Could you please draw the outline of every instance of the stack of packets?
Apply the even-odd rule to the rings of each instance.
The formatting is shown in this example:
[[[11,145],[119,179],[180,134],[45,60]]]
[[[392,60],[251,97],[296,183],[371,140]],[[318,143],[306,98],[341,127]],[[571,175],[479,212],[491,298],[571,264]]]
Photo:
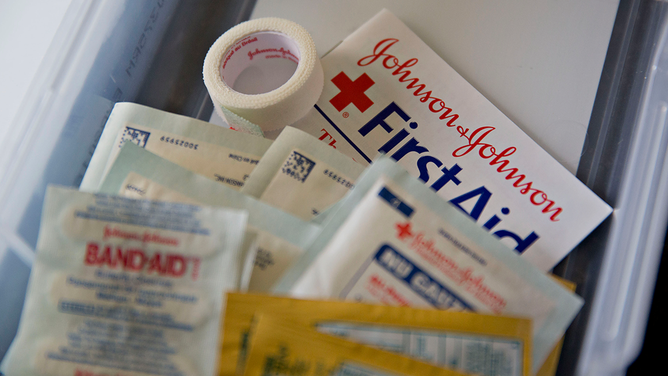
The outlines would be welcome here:
[[[297,128],[286,127],[274,141],[130,103],[118,103],[111,113],[79,190],[49,186],[46,196],[35,260],[18,333],[0,368],[5,375],[248,375],[554,375],[563,335],[583,303],[572,284],[545,273],[610,213],[610,208],[553,160],[435,55],[392,14],[384,10],[323,58],[326,85],[318,105]],[[336,94],[344,75],[356,78],[366,75],[380,88],[371,104],[347,103]],[[402,102],[405,96],[390,86],[398,80],[418,104]],[[423,108],[446,123],[431,126]],[[346,108],[346,121],[333,116]]]

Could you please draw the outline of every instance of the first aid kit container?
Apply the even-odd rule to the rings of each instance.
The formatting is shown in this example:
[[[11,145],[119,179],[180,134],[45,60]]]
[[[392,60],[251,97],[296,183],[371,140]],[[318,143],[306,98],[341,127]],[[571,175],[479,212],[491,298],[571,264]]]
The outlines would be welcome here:
[[[12,124],[11,142],[0,148],[0,319],[0,359],[4,357],[18,326],[35,249],[46,186],[52,184],[78,187],[114,103],[126,100],[207,121],[214,110],[202,79],[202,66],[207,50],[220,35],[233,26],[250,18],[257,3],[253,0],[216,1],[212,0],[97,1],[73,0]],[[615,209],[612,215],[555,268],[555,273],[577,283],[577,292],[586,303],[567,333],[558,370],[561,375],[621,375],[640,352],[666,230],[668,206],[668,6],[664,1],[620,1],[615,18],[576,176]],[[316,9],[325,26],[332,20]],[[441,35],[436,24],[430,32]]]

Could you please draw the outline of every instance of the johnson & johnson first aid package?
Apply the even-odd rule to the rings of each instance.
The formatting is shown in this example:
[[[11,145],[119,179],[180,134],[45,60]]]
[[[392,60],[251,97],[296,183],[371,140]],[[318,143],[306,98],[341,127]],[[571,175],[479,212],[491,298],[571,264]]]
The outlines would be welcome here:
[[[248,228],[257,233],[257,253],[248,288],[252,291],[268,291],[292,263],[312,241],[320,231],[320,226],[302,220],[260,201],[198,175],[128,142],[122,149],[100,188],[102,192],[131,197],[157,199],[169,201],[188,202],[241,209],[249,211]]]
[[[129,141],[177,164],[218,182],[238,190],[243,186],[245,180],[258,163],[260,158],[271,144],[270,140],[231,130],[193,118],[166,112],[133,103],[117,103],[111,112],[94,152],[80,186],[80,190],[91,191],[97,190],[124,143]]]
[[[245,233],[247,214],[241,210],[220,209],[182,204],[132,199],[101,194],[86,193],[64,188],[49,187],[46,195],[36,253],[18,333],[0,368],[5,375],[137,375],[212,375],[217,367],[219,329],[225,291],[237,289],[240,248]]]
[[[309,114],[293,125],[315,136],[361,163],[370,163],[379,152],[387,154],[442,197],[543,271],[547,271],[555,265],[609,215],[612,209],[544,150],[445,62],[391,12],[383,10],[348,37],[322,59],[325,81],[321,97]]]
[[[533,372],[537,370],[562,335],[582,305],[582,299],[567,290],[474,223],[470,218],[444,200],[388,157],[381,157],[360,177],[355,187],[340,203],[337,210],[326,219],[322,232],[278,284],[276,292],[288,292],[297,297],[310,298],[336,298],[396,305],[461,310],[527,317],[534,321],[534,345]]]

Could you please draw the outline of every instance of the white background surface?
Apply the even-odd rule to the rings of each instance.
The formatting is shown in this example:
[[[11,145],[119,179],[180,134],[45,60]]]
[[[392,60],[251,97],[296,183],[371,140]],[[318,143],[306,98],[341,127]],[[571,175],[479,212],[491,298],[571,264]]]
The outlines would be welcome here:
[[[304,26],[312,35],[321,56],[384,7],[393,12],[429,46],[549,153],[572,172],[576,172],[619,0],[441,0],[437,1],[361,0],[320,1],[308,0],[258,0],[251,18],[278,17],[290,19]]]
[[[0,141],[5,145],[15,141],[9,138],[12,122],[34,76],[69,5],[71,0],[0,0]]]
[[[321,1],[303,0],[258,0],[252,18],[271,16],[292,19],[311,31],[321,56],[385,6],[392,11],[447,62],[536,141],[572,172],[576,170],[619,0],[443,0],[439,1],[357,0]],[[0,129],[0,141],[11,142],[6,136],[31,81],[71,0],[0,0]]]

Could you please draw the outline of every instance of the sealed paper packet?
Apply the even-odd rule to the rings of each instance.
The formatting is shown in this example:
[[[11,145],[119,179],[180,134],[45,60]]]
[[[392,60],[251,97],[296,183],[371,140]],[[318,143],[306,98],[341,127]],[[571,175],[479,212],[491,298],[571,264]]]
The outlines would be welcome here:
[[[569,292],[496,239],[390,159],[382,156],[358,179],[356,186],[338,205],[338,210],[328,217],[321,233],[276,286],[275,291],[305,298],[336,298],[420,307],[429,307],[528,317],[533,320],[534,326],[532,371],[538,369],[581,307],[582,299]]]
[[[217,364],[219,334],[224,291],[236,289],[240,248],[248,214],[241,211],[127,198],[81,192],[66,188],[48,187],[46,196],[35,257],[18,333],[0,368],[5,375],[136,375],[155,374],[212,375]]]
[[[309,114],[293,125],[317,137],[358,161],[370,163],[379,152],[385,153],[465,213],[487,231],[495,235],[544,272],[555,265],[611,213],[611,208],[554,159],[446,63],[391,12],[383,10],[349,36],[322,59],[325,83],[321,97]]]
[[[380,376],[401,375],[430,376],[460,376],[465,374],[424,363],[404,356],[370,347],[318,332],[302,325],[296,324],[284,319],[261,315],[251,331],[251,343],[244,374],[246,376],[277,375],[287,376],[358,375],[376,375]]]
[[[353,186],[355,181],[363,171],[364,167],[333,148],[324,146],[318,139],[300,130],[287,126],[268,149],[242,188],[242,192],[252,196],[305,220],[311,219],[341,199]]]
[[[239,269],[238,284],[238,290],[243,292],[248,291],[256,257],[259,249],[259,236],[258,232],[248,226],[247,225],[242,243]],[[188,201],[170,200],[166,200],[164,201],[189,203]],[[194,200],[192,204],[197,204]]]
[[[563,344],[564,337],[562,336],[548,356],[539,370],[535,374],[535,376],[554,376],[556,373]],[[550,274],[551,279],[552,278],[571,292],[575,292],[576,288],[576,284],[570,281],[564,279],[560,277]]]
[[[429,309],[430,310],[338,301],[325,301],[303,300],[265,295],[228,293],[224,322],[220,363],[220,376],[242,375],[246,357],[249,334],[253,318],[260,314],[287,318],[296,323],[313,328],[321,332],[342,337],[355,342],[398,353],[453,370],[484,375],[529,375],[531,360],[531,321],[526,319]]]
[[[198,205],[206,204],[204,202],[195,200],[168,189],[158,184],[144,179],[138,175],[132,175],[134,179],[140,181],[131,181],[125,185],[126,189],[120,192],[109,191],[105,193],[112,194],[120,194],[121,196],[139,199],[145,199],[185,203],[187,204]],[[255,263],[258,253],[263,253],[260,249],[260,243],[266,236],[249,222],[249,224],[246,228],[241,248],[241,254],[239,267],[238,284],[237,288],[241,291],[248,291],[252,275],[255,268]],[[129,146],[129,148],[141,149],[136,146]],[[234,206],[237,209],[245,209],[242,207]],[[142,160],[138,158],[138,163]],[[255,218],[252,222],[256,222]]]
[[[96,191],[124,143],[129,141],[181,166],[238,190],[243,186],[245,179],[257,164],[260,158],[271,144],[270,140],[235,131],[196,119],[166,112],[133,103],[117,103],[112,110],[80,186],[81,190]]]
[[[304,250],[320,232],[320,226],[302,220],[260,201],[198,175],[132,144],[126,144],[122,149],[100,188],[102,192],[138,197],[184,202],[194,202],[210,205],[249,210],[249,228],[258,233],[258,249],[249,286],[250,291],[268,291],[288,267]]]

